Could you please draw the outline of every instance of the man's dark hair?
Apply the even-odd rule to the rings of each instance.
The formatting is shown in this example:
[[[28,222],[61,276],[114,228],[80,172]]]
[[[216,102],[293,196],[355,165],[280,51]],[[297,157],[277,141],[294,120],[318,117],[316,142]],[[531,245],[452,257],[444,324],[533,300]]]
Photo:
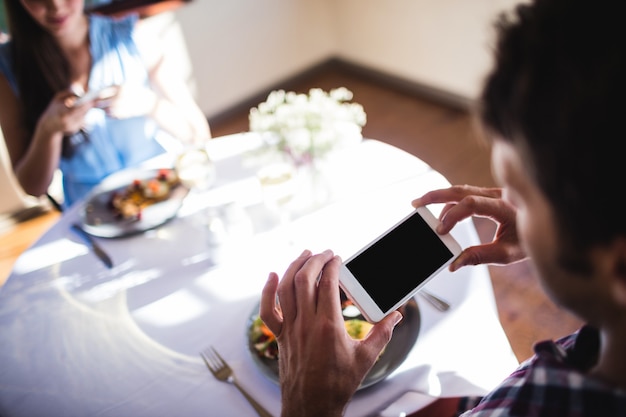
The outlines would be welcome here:
[[[621,142],[624,138],[626,61],[626,26],[618,7],[620,2],[575,0],[538,0],[530,4],[520,4],[512,15],[502,15],[496,23],[497,35],[494,68],[487,79],[482,93],[480,115],[485,129],[519,148],[530,174],[552,205],[562,243],[569,259],[594,245],[608,244],[618,236],[626,236],[626,217],[620,203],[624,183],[626,164]]]

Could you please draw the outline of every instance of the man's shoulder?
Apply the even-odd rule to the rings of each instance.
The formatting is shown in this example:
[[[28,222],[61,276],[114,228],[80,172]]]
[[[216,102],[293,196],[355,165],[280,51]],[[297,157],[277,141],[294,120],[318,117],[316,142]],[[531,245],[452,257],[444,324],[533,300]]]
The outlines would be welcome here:
[[[626,393],[587,374],[590,363],[595,363],[598,348],[593,342],[594,334],[587,329],[582,330],[559,340],[540,342],[535,347],[536,354],[524,363],[481,401],[467,416],[488,416],[492,415],[505,416],[569,416],[626,415]]]

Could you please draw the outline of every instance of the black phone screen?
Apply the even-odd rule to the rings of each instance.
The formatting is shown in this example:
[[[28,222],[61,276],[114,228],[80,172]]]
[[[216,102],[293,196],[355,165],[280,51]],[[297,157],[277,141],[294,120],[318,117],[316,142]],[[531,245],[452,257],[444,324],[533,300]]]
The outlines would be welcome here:
[[[453,254],[419,214],[415,213],[410,217],[348,262],[346,266],[382,311],[386,312],[416,287],[427,279],[445,263],[452,258]]]

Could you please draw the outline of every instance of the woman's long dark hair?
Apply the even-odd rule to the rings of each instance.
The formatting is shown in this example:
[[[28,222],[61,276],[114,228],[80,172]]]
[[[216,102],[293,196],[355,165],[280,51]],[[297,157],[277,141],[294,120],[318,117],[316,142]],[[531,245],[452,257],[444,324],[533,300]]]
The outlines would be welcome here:
[[[24,118],[22,122],[29,132],[29,141],[31,140],[37,121],[50,102],[55,93],[68,88],[70,84],[70,65],[54,38],[37,23],[24,8],[19,0],[4,0],[5,7],[7,14],[7,22],[11,43],[11,50],[13,61],[13,68],[19,90],[19,98],[22,103]]]

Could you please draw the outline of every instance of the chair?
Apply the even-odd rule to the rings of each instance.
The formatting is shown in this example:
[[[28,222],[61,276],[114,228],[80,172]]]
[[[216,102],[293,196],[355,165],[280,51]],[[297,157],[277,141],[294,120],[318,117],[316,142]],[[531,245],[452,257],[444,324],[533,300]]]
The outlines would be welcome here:
[[[48,206],[47,202],[43,199],[26,194],[18,182],[14,174],[9,156],[1,129],[0,130],[0,224],[9,219],[16,221],[31,217],[37,212],[40,213],[47,210]]]

